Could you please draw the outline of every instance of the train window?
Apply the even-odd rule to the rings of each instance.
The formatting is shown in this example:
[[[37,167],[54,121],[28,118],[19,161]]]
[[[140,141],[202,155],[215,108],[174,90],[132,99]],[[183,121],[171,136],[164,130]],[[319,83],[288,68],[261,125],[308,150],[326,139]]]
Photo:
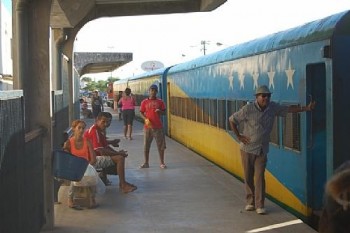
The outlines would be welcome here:
[[[191,109],[190,102],[191,102],[189,98],[184,98],[185,110],[185,114],[184,118],[188,119],[189,121],[191,118]]]
[[[236,103],[236,109],[237,111],[247,104],[249,102],[242,100],[237,100]]]
[[[196,99],[196,121],[200,123],[204,122],[203,121],[203,99]]]
[[[210,106],[210,100],[208,99],[203,99],[203,123],[208,124],[209,124],[209,120]]]
[[[224,100],[218,100],[218,108],[217,106],[218,112],[218,122],[217,120],[218,124],[218,127],[222,129],[226,129],[226,124],[227,120],[225,119],[227,119],[226,115],[227,117],[226,110],[226,101]]]
[[[135,100],[137,105],[140,105],[143,100],[147,98],[147,97],[144,96],[139,94],[135,94]]]
[[[178,116],[180,116],[179,105],[179,98],[177,97],[171,97],[170,104],[170,108],[171,114]]]
[[[228,100],[227,103],[227,117],[231,116],[236,110],[236,101],[234,100]]]
[[[229,126],[228,120],[231,115],[236,111],[236,101],[234,100],[227,100],[227,114],[226,118],[227,120],[226,125],[227,123],[227,130],[231,130]]]
[[[148,96],[138,95],[137,103],[139,103],[140,104],[143,100],[148,98]]]
[[[180,99],[181,115],[179,115],[183,118],[187,118],[187,107],[186,100],[185,98],[181,98],[180,96],[179,100]]]
[[[276,116],[274,122],[270,136],[270,143],[272,143],[276,145],[279,145],[279,129],[278,125],[280,124],[278,124],[279,118],[277,117]]]
[[[210,106],[209,105],[210,114],[210,118],[209,116],[210,124],[211,125],[216,127],[217,125],[217,100],[215,99],[211,99],[209,100]]]
[[[194,99],[188,99],[188,103],[189,109],[188,108],[189,115],[189,119],[193,121],[196,121],[196,99],[192,98]]]
[[[170,97],[168,109],[169,109],[170,114],[174,115],[175,114],[174,111],[175,107],[173,106],[175,105],[174,101],[174,97]]]
[[[241,100],[237,100],[236,103],[236,111],[240,110],[240,109],[248,103],[248,101]],[[243,132],[243,128],[244,124],[239,124],[238,127],[239,132],[241,133]]]
[[[288,113],[286,117],[283,118],[283,145],[284,147],[295,150],[300,151],[300,115],[297,113]]]

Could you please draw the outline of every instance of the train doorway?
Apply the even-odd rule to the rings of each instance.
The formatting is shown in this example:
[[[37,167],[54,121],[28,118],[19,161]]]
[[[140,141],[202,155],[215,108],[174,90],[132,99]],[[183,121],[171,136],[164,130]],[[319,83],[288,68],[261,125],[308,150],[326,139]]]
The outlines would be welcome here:
[[[324,62],[323,63],[307,65],[306,70],[306,76],[307,84],[306,88],[307,98],[306,103],[308,103],[312,100],[316,100],[316,106],[315,110],[307,114],[307,153],[308,185],[307,189],[308,191],[308,202],[310,207],[314,210],[321,210],[322,206],[324,189],[324,185],[327,175],[326,163],[327,159],[327,142],[326,119],[326,71]]]

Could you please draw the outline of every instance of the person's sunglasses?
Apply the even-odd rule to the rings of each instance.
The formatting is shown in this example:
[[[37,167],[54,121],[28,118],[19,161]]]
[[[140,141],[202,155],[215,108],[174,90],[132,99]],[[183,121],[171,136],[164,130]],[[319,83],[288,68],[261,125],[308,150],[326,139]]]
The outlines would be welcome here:
[[[270,98],[271,96],[271,94],[261,94],[262,99],[263,98],[267,98],[265,97]]]

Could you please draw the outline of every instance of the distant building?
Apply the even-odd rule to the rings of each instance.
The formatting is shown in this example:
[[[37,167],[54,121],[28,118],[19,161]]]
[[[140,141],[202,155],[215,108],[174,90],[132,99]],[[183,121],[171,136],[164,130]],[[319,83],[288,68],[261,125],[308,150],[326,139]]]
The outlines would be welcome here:
[[[0,90],[12,90],[12,83],[13,69],[12,52],[11,48],[12,32],[12,0],[0,0],[1,4],[0,5]]]

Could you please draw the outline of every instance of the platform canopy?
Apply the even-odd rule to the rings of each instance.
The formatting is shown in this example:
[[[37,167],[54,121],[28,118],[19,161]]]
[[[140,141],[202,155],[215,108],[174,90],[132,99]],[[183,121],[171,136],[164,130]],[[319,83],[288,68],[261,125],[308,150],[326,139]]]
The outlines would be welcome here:
[[[124,65],[133,60],[133,53],[115,53],[117,52],[109,53],[104,53],[98,52],[100,53],[86,52],[74,52],[74,66],[80,76],[89,73],[95,73],[110,72]]]
[[[212,11],[227,1],[225,0],[73,0],[75,1],[67,0],[53,0],[50,18],[50,24],[52,28],[72,28],[79,24],[87,15],[94,15],[95,18],[104,17],[128,16],[145,15],[166,14],[177,13],[200,12]]]
[[[63,29],[80,28],[87,22],[98,18],[105,17],[131,16],[144,15],[153,15],[177,13],[202,12],[212,11],[227,1],[225,0],[73,0],[53,0],[51,5],[50,22],[51,28],[58,29]],[[80,75],[88,73],[110,72],[133,60],[131,55],[131,60],[119,59],[112,60],[115,55],[109,54],[105,54],[102,56],[110,56],[108,61],[84,63],[86,66],[78,68],[76,62],[74,65]],[[97,58],[99,54],[79,54],[90,58]]]

